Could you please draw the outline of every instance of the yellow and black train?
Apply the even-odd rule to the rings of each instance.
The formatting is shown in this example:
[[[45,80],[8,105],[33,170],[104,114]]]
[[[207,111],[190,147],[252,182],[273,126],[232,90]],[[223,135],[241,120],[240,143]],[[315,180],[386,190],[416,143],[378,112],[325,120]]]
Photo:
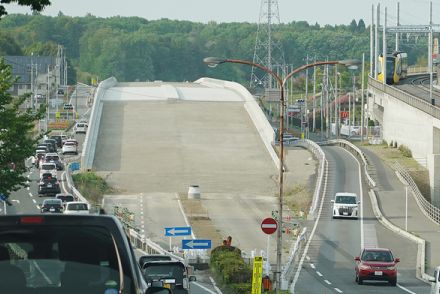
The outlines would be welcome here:
[[[407,53],[398,51],[391,54],[387,54],[386,61],[386,84],[396,84],[402,79],[406,78],[407,74]],[[383,71],[384,63],[383,54],[380,54],[378,60],[379,65],[378,68],[378,80],[383,82],[384,75]]]

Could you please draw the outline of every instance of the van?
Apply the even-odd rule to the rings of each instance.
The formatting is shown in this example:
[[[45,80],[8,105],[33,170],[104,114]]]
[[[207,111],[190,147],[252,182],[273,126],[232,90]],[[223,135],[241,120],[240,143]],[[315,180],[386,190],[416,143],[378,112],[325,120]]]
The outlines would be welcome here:
[[[84,133],[84,135],[87,131],[87,129],[88,125],[85,123],[80,122],[75,125],[74,130],[76,134],[80,133]]]

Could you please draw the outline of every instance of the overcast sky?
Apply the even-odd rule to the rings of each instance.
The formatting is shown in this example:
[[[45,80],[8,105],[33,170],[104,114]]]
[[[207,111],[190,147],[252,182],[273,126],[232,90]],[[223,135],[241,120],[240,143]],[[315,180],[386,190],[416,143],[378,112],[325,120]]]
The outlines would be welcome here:
[[[261,3],[265,0],[51,0],[52,5],[46,8],[43,14],[55,16],[60,11],[69,16],[83,16],[89,13],[98,17],[121,16],[137,16],[152,20],[163,18],[201,22],[205,23],[209,21],[224,22],[248,22],[257,23],[259,19]],[[379,2],[372,2],[365,0],[278,0],[280,22],[285,23],[293,21],[306,21],[312,24],[317,23],[321,25],[349,24],[352,19],[363,19],[367,25],[371,23],[371,6],[380,2],[382,7],[388,6],[388,23],[394,25],[396,21],[396,0],[383,0]],[[402,24],[427,24],[429,17],[429,0],[400,0],[400,19]],[[440,23],[440,3],[436,0],[433,4],[433,23]],[[7,4],[6,8],[9,13],[30,13],[30,9]]]

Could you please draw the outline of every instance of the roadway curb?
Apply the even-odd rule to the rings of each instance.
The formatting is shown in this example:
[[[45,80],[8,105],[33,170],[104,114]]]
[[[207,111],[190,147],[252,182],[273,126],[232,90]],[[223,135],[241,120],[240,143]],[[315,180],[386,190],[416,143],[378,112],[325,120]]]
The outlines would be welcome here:
[[[381,224],[390,230],[416,243],[418,248],[417,253],[416,276],[419,279],[425,282],[429,283],[428,280],[433,277],[425,273],[425,252],[426,244],[425,246],[426,241],[400,228],[393,224],[387,219],[383,216],[378,204],[377,199],[377,194],[376,196],[377,191],[370,189],[369,194],[374,214]]]

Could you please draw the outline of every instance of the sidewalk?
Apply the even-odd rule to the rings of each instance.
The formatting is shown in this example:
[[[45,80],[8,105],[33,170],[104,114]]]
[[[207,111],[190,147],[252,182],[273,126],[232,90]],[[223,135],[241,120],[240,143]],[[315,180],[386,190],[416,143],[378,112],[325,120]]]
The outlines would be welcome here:
[[[380,160],[380,158],[370,150],[360,147],[376,172],[372,175],[377,184],[376,190],[378,197],[378,202],[381,210],[385,218],[398,227],[405,230],[405,203],[406,193],[404,184],[398,178],[393,169]],[[432,275],[434,268],[440,264],[440,255],[436,249],[440,244],[440,226],[436,224],[426,217],[420,209],[415,200],[410,190],[408,190],[408,232],[425,240],[426,242],[426,266],[425,273]]]

